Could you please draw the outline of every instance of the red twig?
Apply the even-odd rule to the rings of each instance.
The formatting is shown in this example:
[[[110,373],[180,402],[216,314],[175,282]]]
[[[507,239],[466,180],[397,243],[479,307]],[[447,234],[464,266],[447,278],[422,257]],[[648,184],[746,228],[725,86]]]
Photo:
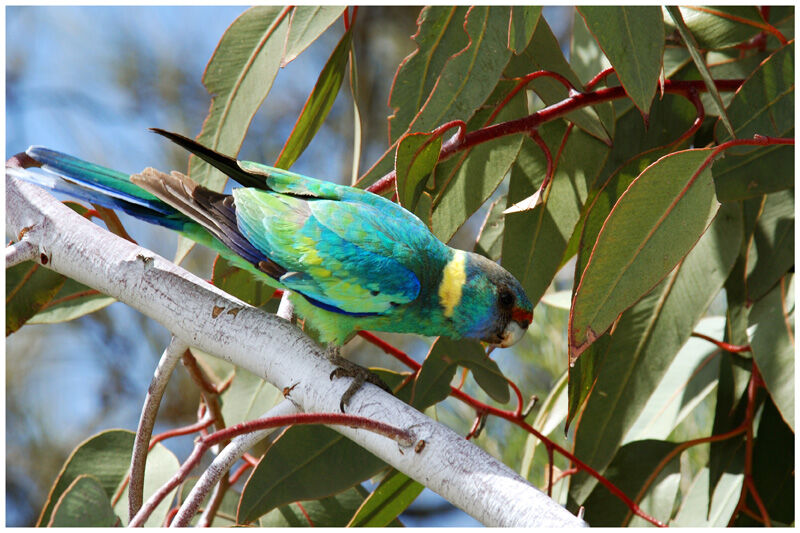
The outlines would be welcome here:
[[[721,349],[733,353],[739,353],[752,351],[750,345],[735,345],[714,339],[708,336],[698,332],[692,332],[691,336],[703,339],[714,344]]]
[[[235,484],[246,471],[254,466],[247,462],[245,462],[230,476],[229,480],[229,484],[231,485]]]
[[[598,74],[587,83],[585,87],[585,91],[589,91],[593,90],[596,85],[607,77],[615,71],[613,67],[609,67]]]
[[[695,120],[692,125],[682,136],[672,143],[674,145],[678,145],[685,140],[689,139],[700,128],[705,117],[704,107],[700,98],[698,92],[695,88],[691,88],[685,96],[695,105],[697,113]]]
[[[544,192],[551,181],[553,177],[554,169],[553,159],[550,151],[547,145],[540,135],[537,129],[531,132],[530,136],[535,143],[540,147],[546,159],[546,174],[540,188],[540,196]]]
[[[500,137],[516,134],[532,132],[542,124],[562,117],[577,109],[625,97],[627,96],[622,86],[602,88],[591,92],[574,93],[568,98],[522,118],[487,126],[466,134],[461,138],[453,138],[443,144],[439,157],[440,162],[459,152]],[[692,90],[700,92],[707,90],[702,80],[665,80],[664,85],[664,93],[681,94],[689,97]],[[395,172],[391,171],[366,189],[378,194],[392,189],[396,178]],[[736,91],[744,81],[738,79],[715,80],[717,90],[728,91]],[[597,76],[601,79],[610,73],[605,71]]]
[[[492,123],[499,113],[515,95],[532,81],[540,77],[549,77],[564,85],[571,95],[578,92],[571,82],[558,73],[544,70],[540,70],[529,74],[519,79],[518,83],[500,103],[495,109],[486,122],[486,124]]]

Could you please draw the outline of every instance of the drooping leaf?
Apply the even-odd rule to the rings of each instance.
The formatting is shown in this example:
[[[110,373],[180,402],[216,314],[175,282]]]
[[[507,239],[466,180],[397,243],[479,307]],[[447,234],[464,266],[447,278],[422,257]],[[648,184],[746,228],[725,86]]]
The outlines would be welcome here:
[[[421,10],[417,35],[413,36],[419,49],[404,59],[395,75],[389,104],[394,111],[389,124],[390,147],[381,157],[359,180],[358,187],[367,187],[390,171],[394,165],[397,140],[405,133],[430,131],[453,119],[470,122],[477,110],[484,109],[496,86],[511,55],[507,46],[510,7],[454,7],[432,6]]]
[[[585,6],[578,8],[589,29],[595,37],[614,68],[625,90],[642,113],[647,114],[654,96],[658,82],[664,46],[663,18],[660,9],[656,6]]]
[[[438,163],[435,172],[432,194],[433,202],[431,217],[432,232],[443,242],[447,242],[466,221],[475,212],[489,199],[508,173],[517,156],[524,137],[522,134],[500,137],[463,151],[447,160]],[[502,81],[481,108],[468,123],[468,132],[489,124],[490,113],[509,91],[510,82]],[[500,122],[525,115],[525,96],[521,91],[511,99],[493,121]]]
[[[706,86],[707,91],[711,95],[714,105],[722,123],[724,124],[726,129],[732,134],[733,128],[725,110],[725,108],[718,90],[710,73],[704,59],[700,53],[699,48],[696,41],[686,25],[678,7],[674,6],[667,6],[666,9],[675,23],[677,28],[686,47]]]
[[[475,246],[473,251],[482,255],[494,261],[498,261],[501,256],[504,227],[504,216],[503,212],[506,206],[506,195],[502,195],[490,205],[486,217],[483,222],[479,231]]]
[[[589,345],[611,326],[620,314],[632,305],[665,276],[691,249],[713,219],[719,206],[714,194],[710,168],[705,163],[710,151],[701,149],[677,152],[664,157],[649,167],[637,178],[620,198],[604,224],[574,297],[569,330],[570,360],[574,361]]]
[[[450,392],[450,382],[455,374],[458,364],[471,370],[476,381],[483,390],[495,400],[501,403],[509,402],[510,396],[507,381],[495,362],[487,356],[482,347],[477,341],[469,340],[454,341],[445,337],[439,337],[431,347],[422,368],[418,373],[414,385],[414,398],[412,405],[421,410],[447,397]]]
[[[767,195],[759,214],[747,256],[746,277],[746,293],[748,303],[756,302],[765,295],[794,264],[794,188]]]
[[[512,53],[507,49],[510,7],[470,7],[466,13],[462,31],[467,32],[468,46],[450,55],[442,66],[440,74],[430,70],[428,75],[438,75],[429,94],[424,92],[417,100],[422,106],[411,106],[411,118],[405,127],[397,112],[390,123],[392,140],[396,139],[407,130],[414,131],[428,131],[451,120],[468,120],[492,92]],[[402,65],[396,77],[392,93],[393,97],[399,83],[411,78],[414,87],[420,86],[419,72],[411,68],[410,60]],[[446,8],[448,16],[458,19],[459,9]],[[392,97],[390,104],[393,108],[400,107]]]
[[[697,41],[698,46],[704,50],[722,49],[746,42],[760,32],[764,24],[757,6],[685,6],[680,8],[680,12],[686,25]],[[668,30],[672,30],[674,26],[672,19],[666,15],[665,20]]]
[[[115,515],[110,503],[109,497],[100,483],[91,476],[83,474],[77,477],[65,490],[54,507],[48,527],[113,527],[119,524],[119,518]]]
[[[532,36],[536,25],[541,15],[542,10],[541,6],[511,6],[511,18],[509,26],[508,44],[508,48],[516,54],[518,54],[526,48]]]
[[[675,357],[645,405],[636,421],[628,431],[622,444],[638,440],[653,439],[666,440],[677,426],[706,398],[715,391],[718,364],[716,360],[719,351],[714,344],[700,338],[690,338],[683,346]],[[706,317],[699,322],[693,331],[705,334],[713,338],[722,338],[725,320],[721,317]],[[705,436],[706,428],[697,428],[702,434],[695,435],[698,439]],[[717,356],[711,357],[716,352]]]
[[[773,402],[767,399],[760,420],[753,450],[752,470],[755,487],[774,526],[778,523],[790,524],[795,521],[795,440],[795,432],[786,423]],[[742,514],[735,525],[760,525]],[[748,507],[757,507],[751,495],[748,499]]]
[[[385,527],[391,524],[419,495],[425,487],[397,470],[392,469],[383,479],[378,486],[366,499],[347,525],[349,527]]]
[[[394,112],[389,121],[389,134],[391,144],[406,132],[413,119],[428,98],[443,70],[453,56],[469,45],[469,39],[464,30],[465,17],[468,11],[467,7],[428,6],[422,9],[419,16],[417,32],[412,38],[418,48],[402,61],[395,76],[389,103]]]
[[[203,74],[203,83],[212,97],[211,107],[197,140],[205,146],[231,156],[238,153],[250,122],[269,92],[282,61],[288,31],[290,10],[280,6],[258,6],[249,9],[236,19],[222,37]],[[213,190],[222,191],[226,178],[222,173],[193,155],[190,159],[190,174],[193,180]]]
[[[709,497],[709,468],[702,468],[692,481],[683,497],[679,508],[674,519],[669,524],[670,526],[683,527],[726,527],[735,508],[740,495],[744,478],[744,474],[726,474],[718,486],[712,502]]]
[[[174,476],[180,466],[180,463],[174,453],[159,442],[148,453],[144,477],[143,497],[145,502]],[[153,511],[144,523],[144,527],[158,527],[162,525],[171,507],[172,498],[176,489],[172,490]],[[115,512],[122,518],[122,525],[128,525],[128,517],[129,486],[127,484],[114,508]]]
[[[285,66],[294,59],[314,41],[341,16],[346,6],[310,5],[299,5],[293,9],[289,23],[289,28],[281,67]]]
[[[115,299],[87,286],[68,278],[67,278],[58,293],[40,309],[38,313],[30,319],[28,323],[55,323],[69,321],[104,308],[117,301]]]
[[[347,31],[342,37],[323,68],[315,86],[308,98],[290,136],[287,140],[274,166],[286,169],[290,168],[312,140],[328,115],[341,86],[345,73],[352,41],[352,32]]]
[[[795,396],[794,375],[795,352],[794,347],[794,303],[793,276],[787,276],[765,296],[753,305],[749,315],[750,325],[754,327],[750,342],[754,359],[769,392],[782,417],[793,431],[795,422],[794,403]]]
[[[65,277],[32,261],[26,261],[6,269],[6,337],[21,327],[50,301],[58,293],[65,282]]]
[[[554,178],[541,204],[528,211],[507,214],[503,239],[503,266],[521,282],[532,302],[537,302],[547,289],[563,262],[568,242],[580,218],[580,214],[587,197],[589,187],[600,169],[609,150],[604,143],[580,130],[574,129],[570,132],[555,171]],[[539,189],[546,172],[547,163],[541,149],[531,139],[525,139],[517,161],[512,170],[509,188],[509,205],[529,196]],[[554,122],[540,128],[539,132],[553,153],[560,145],[567,130],[563,123]]]
[[[398,194],[398,202],[407,209],[413,212],[424,189],[426,181],[436,165],[441,150],[442,140],[440,136],[435,138],[426,133],[410,133],[401,138],[397,149],[395,165],[396,175],[396,186]]]
[[[794,129],[794,44],[790,43],[774,53],[762,63],[745,82],[733,98],[728,108],[728,115],[732,123],[737,139],[750,139],[756,134],[775,137],[793,137]],[[720,201],[738,200],[776,191],[794,186],[794,147],[790,145],[768,145],[757,147],[736,147],[726,151],[725,158],[718,162],[713,169],[717,194]],[[730,140],[730,135],[717,124],[716,134],[722,141]]]
[[[38,527],[49,523],[56,503],[69,486],[81,475],[89,475],[96,479],[104,490],[108,498],[112,497],[129,469],[134,437],[133,432],[124,430],[109,430],[100,433],[79,444],[66,461],[51,489],[46,503],[37,522]]]
[[[718,374],[717,399],[715,407],[715,416],[711,434],[723,434],[741,426],[744,418],[748,401],[746,392],[751,375],[752,361],[737,354],[723,352],[720,361]],[[724,482],[726,476],[738,476],[744,473],[745,435],[742,434],[710,444],[708,464],[709,468],[708,500],[713,501],[716,497],[716,491]]]
[[[624,438],[635,423],[681,348],[722,286],[735,260],[742,237],[740,212],[733,206],[725,206],[697,244],[670,275],[636,304],[623,314],[612,336],[604,336],[589,348],[570,370],[570,419],[575,416],[574,408],[582,403],[572,399],[581,392],[580,386],[588,386],[591,390],[576,429],[574,454],[600,472],[610,463]],[[597,481],[593,478],[580,473],[571,479],[570,494],[580,504]]]
[[[620,449],[603,475],[627,495],[633,496],[639,493],[657,465],[680,444],[655,440],[642,440],[627,444]],[[625,503],[599,483],[583,504],[587,511],[587,518],[593,527],[618,527],[627,525],[640,527],[651,524],[636,516],[628,522],[630,510]],[[680,464],[677,456],[669,462],[652,482],[639,505],[642,510],[662,522],[668,521],[677,495],[680,479]]]
[[[246,482],[237,514],[237,522],[249,523],[275,508],[290,502],[328,497],[370,477],[385,467],[385,463],[353,442],[330,429],[323,426],[302,425],[291,428],[283,433],[266,452]]]

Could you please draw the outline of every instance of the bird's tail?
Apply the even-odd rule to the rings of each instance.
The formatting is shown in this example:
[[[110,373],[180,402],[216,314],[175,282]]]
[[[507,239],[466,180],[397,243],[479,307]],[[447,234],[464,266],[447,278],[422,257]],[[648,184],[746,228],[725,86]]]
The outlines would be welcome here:
[[[27,155],[40,164],[41,172],[35,168],[6,167],[7,174],[55,191],[64,193],[76,199],[123,211],[137,218],[178,231],[182,230],[190,219],[173,207],[131,182],[128,174],[97,165],[63,153],[38,146],[32,146],[26,151]]]

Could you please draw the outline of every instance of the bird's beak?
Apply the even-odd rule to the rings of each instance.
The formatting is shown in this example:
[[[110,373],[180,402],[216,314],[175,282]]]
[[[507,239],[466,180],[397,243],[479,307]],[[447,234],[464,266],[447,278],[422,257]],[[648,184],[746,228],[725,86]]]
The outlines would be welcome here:
[[[522,328],[515,320],[510,320],[502,335],[502,340],[499,345],[504,348],[516,344],[524,335],[528,328]]]

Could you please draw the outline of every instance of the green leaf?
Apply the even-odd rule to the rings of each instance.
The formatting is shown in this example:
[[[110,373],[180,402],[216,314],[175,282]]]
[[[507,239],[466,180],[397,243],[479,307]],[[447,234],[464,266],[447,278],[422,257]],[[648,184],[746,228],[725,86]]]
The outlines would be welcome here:
[[[113,527],[119,524],[119,518],[115,515],[110,503],[109,497],[100,483],[90,475],[79,475],[65,490],[54,507],[48,527]]]
[[[424,489],[424,485],[413,480],[401,472],[392,469],[383,479],[373,492],[367,498],[347,525],[347,527],[386,527],[410,505]]]
[[[573,15],[573,29],[570,44],[570,64],[582,84],[586,84],[597,75],[612,66],[587,27],[585,21],[576,8]],[[590,108],[596,113],[606,134],[598,137],[610,144],[614,129],[614,117],[613,106],[611,102],[594,105]],[[599,86],[608,85],[610,80],[616,80],[616,76],[612,75],[601,82]]]
[[[226,259],[218,255],[214,263],[212,275],[212,282],[215,286],[253,306],[261,307],[271,300],[275,292],[275,288],[248,272],[234,266]]]
[[[89,475],[97,480],[109,499],[113,496],[121,482],[127,474],[129,469],[134,437],[133,432],[124,430],[109,430],[100,433],[79,444],[66,461],[49,493],[47,501],[37,522],[37,526],[49,524],[55,505],[70,485],[81,475]]]
[[[419,48],[402,62],[395,76],[389,105],[394,111],[389,124],[391,146],[358,182],[358,187],[367,187],[391,170],[395,157],[397,139],[407,132],[427,132],[451,120],[462,120],[470,123],[469,131],[484,126],[472,120],[477,111],[483,110],[486,118],[505,93],[499,99],[492,95],[512,54],[508,47],[509,7],[444,7],[434,6],[423,9],[420,15],[418,31],[414,38]],[[508,145],[508,139],[498,144],[494,140],[493,150],[481,149],[485,144],[480,145],[470,152],[478,152],[481,159]],[[463,159],[454,156],[449,163],[460,169]],[[442,173],[448,177],[456,172],[451,169]],[[450,231],[447,227],[441,230],[442,235]],[[490,171],[489,176],[496,177],[496,173]],[[441,183],[451,183],[449,177]],[[460,176],[456,181],[462,181],[466,177]],[[518,112],[513,118],[521,116]]]
[[[758,8],[754,6],[687,6],[678,8],[686,25],[697,41],[699,48],[708,50],[728,48],[746,42],[761,31],[759,26],[764,24]],[[668,31],[672,31],[676,27],[670,18],[664,18]]]
[[[635,104],[644,114],[648,113],[658,84],[664,47],[664,30],[662,14],[657,6],[585,6],[578,8],[589,29],[595,37],[611,63],[622,85]]]
[[[743,423],[748,401],[746,391],[751,375],[752,361],[736,354],[723,352],[720,361],[718,374],[717,399],[715,407],[715,416],[711,434],[716,435],[732,431]],[[716,491],[724,482],[726,476],[737,476],[744,473],[745,436],[743,433],[728,439],[711,443],[709,453],[709,489],[708,498],[716,497]]]
[[[794,137],[794,44],[790,43],[776,52],[762,63],[735,94],[728,108],[728,115],[733,125],[736,138],[743,139],[751,138],[756,134],[775,137]],[[794,186],[794,147],[789,145],[769,145],[757,147],[738,147],[726,151],[725,157],[713,167],[717,197],[722,201],[738,200],[780,190]],[[717,125],[717,135],[721,141],[730,140],[730,134]]]
[[[301,425],[290,428],[282,434],[266,452],[245,484],[237,514],[237,522],[249,523],[273,509],[290,502],[328,497],[370,477],[385,467],[385,463],[348,439],[324,426]]]
[[[423,191],[427,180],[437,163],[442,144],[441,136],[434,137],[429,133],[411,133],[405,135],[400,139],[396,154],[395,168],[396,172],[396,184],[398,195],[398,202],[408,210],[414,212],[420,196]]]
[[[478,145],[446,160],[439,163],[436,167],[433,181],[433,209],[431,217],[432,232],[443,242],[447,242],[472,214],[476,212],[492,195],[503,180],[517,157],[524,135],[512,135],[495,139]],[[473,131],[487,125],[491,112],[508,93],[513,82],[502,81],[482,107],[468,123],[468,131]],[[497,116],[494,122],[509,120],[526,114],[525,95],[521,92],[512,98]]]
[[[795,402],[794,373],[795,352],[794,347],[794,302],[793,277],[786,278],[753,306],[749,315],[749,325],[754,327],[750,342],[754,359],[773,401],[787,424],[794,431],[795,416],[794,409]]]
[[[162,444],[158,443],[148,453],[144,477],[143,498],[145,502],[173,477],[180,467],[180,463],[174,454]],[[172,505],[172,500],[176,489],[172,490],[153,511],[144,523],[144,527],[158,527],[162,525]],[[127,484],[113,509],[122,519],[122,524],[128,526],[128,518],[129,484]],[[128,466],[131,459],[128,458]]]
[[[510,395],[507,381],[495,362],[487,356],[479,342],[470,340],[452,340],[445,337],[439,337],[432,346],[415,380],[413,406],[421,410],[446,398],[450,392],[450,383],[459,364],[471,370],[478,385],[497,402],[504,403],[509,401]]]
[[[237,367],[235,376],[230,386],[222,395],[222,412],[225,423],[229,427],[241,422],[252,420],[261,416],[283,398],[281,391],[261,378],[240,367]]]
[[[767,195],[759,215],[747,257],[746,283],[747,299],[749,303],[756,302],[764,296],[794,264],[794,188]]]
[[[473,251],[482,255],[494,261],[498,261],[501,256],[504,227],[504,212],[507,202],[506,195],[502,195],[490,205],[485,218],[478,233],[478,236]]]
[[[650,439],[666,440],[677,426],[690,415],[701,402],[714,392],[718,376],[717,370],[718,364],[711,354],[718,354],[718,348],[704,339],[690,338],[683,346],[673,360],[647,401],[638,418],[628,431],[622,443]],[[724,319],[720,317],[706,317],[699,322],[693,331],[705,334],[713,338],[721,338],[724,330]],[[697,438],[707,436],[704,432],[706,428],[698,428]]]
[[[592,35],[579,11],[576,9],[573,15],[573,31],[570,43],[570,65],[584,85],[598,74],[611,66],[610,62]]]
[[[328,115],[338,93],[345,75],[346,68],[352,41],[352,32],[348,31],[342,37],[324,67],[296,122],[293,130],[286,142],[274,166],[285,169],[290,168],[312,140]]]
[[[794,430],[786,425],[775,404],[767,399],[760,419],[753,452],[752,470],[755,487],[765,506],[768,514],[773,523],[778,522],[789,524],[795,522],[795,437]],[[749,496],[747,508],[757,508],[755,502]],[[753,526],[760,525],[752,522]]]
[[[505,78],[511,78],[522,77],[535,71],[545,70],[557,73],[564,77],[575,87],[580,90],[582,86],[581,80],[572,69],[562,53],[560,45],[552,30],[544,17],[540,17],[530,43],[523,53],[511,58],[503,74]],[[596,111],[591,107],[586,107],[564,115],[566,120],[572,122],[591,135],[607,143],[611,142],[605,126],[600,120]],[[533,80],[529,86],[541,99],[548,106],[569,98],[569,91],[563,84],[549,77],[545,76]]]
[[[602,472],[612,459],[623,440],[639,418],[647,403],[696,325],[720,290],[736,258],[742,237],[740,211],[734,206],[724,206],[712,224],[689,254],[669,276],[622,316],[612,336],[605,336],[590,347],[570,370],[570,407],[578,404],[572,400],[582,382],[592,387],[576,429],[574,453],[594,468]],[[581,504],[597,480],[579,473],[571,480],[570,493],[575,501]],[[590,363],[594,367],[596,377],[583,366]]]
[[[739,499],[744,479],[744,474],[726,474],[715,491],[713,501],[709,501],[709,470],[706,466],[695,476],[684,495],[675,517],[668,525],[678,527],[726,527]]]
[[[603,475],[627,495],[632,497],[640,492],[645,482],[660,462],[679,445],[679,443],[651,440],[631,442],[620,449]],[[680,479],[680,468],[679,459],[676,455],[658,475],[650,485],[639,505],[642,510],[660,521],[665,522],[669,520],[678,491]],[[640,527],[651,524],[636,516],[628,522],[630,510],[624,502],[605,487],[598,484],[583,505],[589,512],[593,509],[598,511],[587,515],[586,519],[594,527],[616,527],[628,525],[636,527]]]
[[[537,23],[541,15],[542,6],[511,6],[511,18],[509,26],[508,44],[508,48],[516,54],[521,53],[528,45],[532,36]]]
[[[507,47],[508,41],[510,7],[477,6],[469,8],[463,17],[464,8],[430,8],[433,26],[421,25],[419,34],[420,52],[403,62],[395,78],[390,105],[396,111],[390,122],[390,141],[394,141],[407,131],[429,131],[451,120],[468,120],[492,92],[511,55]],[[431,29],[440,35],[453,24],[457,24],[462,35],[453,42],[447,43],[449,53],[446,58],[436,54],[439,61],[434,65],[425,60],[430,57],[423,45],[427,47]],[[456,43],[464,42],[463,31],[467,34],[466,49],[463,45],[451,48]],[[404,88],[406,84],[422,90],[418,92]],[[428,17],[428,13],[421,15],[423,24]],[[436,46],[442,45],[441,41],[429,44]],[[422,33],[423,29],[427,29],[424,42]]]
[[[710,168],[705,164],[710,150],[699,149],[677,152],[664,157],[646,169],[630,186],[620,198],[604,224],[575,294],[569,328],[570,359],[574,361],[588,346],[610,327],[620,314],[636,302],[666,275],[692,248],[713,219],[719,206],[714,195]]]
[[[56,295],[64,284],[66,279],[65,277],[32,261],[26,261],[6,269],[6,336],[18,330]]]
[[[364,501],[368,493],[362,486],[357,485],[331,497],[302,503],[303,510],[301,512],[298,502],[283,506],[264,515],[260,520],[260,527],[307,527],[311,525],[315,527],[345,527],[353,515]],[[396,526],[401,525],[396,519],[391,525]]]
[[[607,146],[595,138],[580,130],[572,129],[564,147],[551,184],[541,203],[531,210],[506,214],[503,242],[503,266],[521,282],[532,302],[537,302],[548,288],[563,262],[568,243],[578,221],[591,184],[602,166],[609,150]],[[541,149],[530,139],[525,139],[519,156],[512,170],[509,188],[509,204],[513,204],[535,193],[539,188],[545,175],[547,163]],[[554,122],[540,128],[539,133],[550,148],[551,154],[560,146],[566,131],[564,122]]]
[[[229,155],[238,153],[250,122],[271,88],[281,63],[289,25],[288,11],[280,6],[258,6],[249,9],[236,19],[222,37],[203,74],[203,83],[212,98],[211,107],[197,140],[205,146]],[[222,191],[227,177],[197,157],[191,156],[190,161],[190,174],[193,180],[212,190]]]
[[[289,29],[281,67],[285,66],[292,61],[341,16],[346,6],[323,6],[300,5],[293,9],[289,23]]]
[[[675,23],[680,34],[691,56],[693,61],[705,83],[707,91],[711,96],[714,104],[721,120],[729,132],[733,133],[733,127],[726,113],[725,108],[717,88],[705,62],[698,49],[698,45],[693,36],[686,26],[679,9],[675,6],[667,6],[666,8]]]
[[[67,278],[58,293],[40,309],[38,313],[30,319],[28,323],[57,323],[72,320],[104,308],[117,301],[115,299],[69,278]]]
[[[418,48],[401,62],[394,79],[389,105],[394,111],[389,120],[389,136],[391,145],[407,131],[415,116],[425,103],[443,71],[454,55],[469,45],[469,38],[464,29],[465,17],[468,11],[468,6],[429,6],[422,9],[419,15],[417,33],[412,37]],[[470,117],[457,117],[465,120]]]

